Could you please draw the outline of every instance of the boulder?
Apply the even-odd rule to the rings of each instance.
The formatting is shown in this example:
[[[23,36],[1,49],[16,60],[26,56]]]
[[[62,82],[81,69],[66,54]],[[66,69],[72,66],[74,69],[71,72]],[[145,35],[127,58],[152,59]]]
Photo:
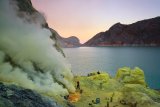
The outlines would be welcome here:
[[[145,81],[145,76],[143,70],[137,67],[133,68],[135,69],[131,69],[128,67],[124,67],[119,69],[118,70],[115,78],[121,82],[128,84],[140,84],[146,86],[147,85]]]

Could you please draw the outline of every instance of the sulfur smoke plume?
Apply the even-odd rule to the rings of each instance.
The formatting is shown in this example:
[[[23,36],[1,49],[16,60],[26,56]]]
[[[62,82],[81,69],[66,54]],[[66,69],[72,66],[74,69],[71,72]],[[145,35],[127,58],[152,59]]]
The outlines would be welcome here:
[[[71,82],[73,77],[72,72],[71,74],[70,66],[60,52],[58,52],[54,46],[55,42],[54,40],[50,39],[51,33],[49,29],[41,27],[45,22],[45,20],[41,14],[37,12],[33,14],[28,14],[24,12],[19,13],[19,8],[15,0],[1,0],[0,3],[0,81],[6,83],[15,84],[26,88],[35,90],[43,94],[46,94],[51,96],[60,95],[64,95],[68,94],[68,91],[74,91],[74,87]]]

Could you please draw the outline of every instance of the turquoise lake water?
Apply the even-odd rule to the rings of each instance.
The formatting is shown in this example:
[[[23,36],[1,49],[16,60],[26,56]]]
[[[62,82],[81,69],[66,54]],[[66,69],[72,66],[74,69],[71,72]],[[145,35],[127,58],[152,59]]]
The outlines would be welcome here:
[[[78,48],[65,48],[64,51],[66,55],[68,62],[71,63],[73,73],[76,75],[86,75],[90,72],[95,71],[105,71],[114,76],[118,68],[126,66],[133,68],[137,66],[144,70],[144,71],[148,85],[152,88],[156,89],[160,89],[160,47],[82,47]]]

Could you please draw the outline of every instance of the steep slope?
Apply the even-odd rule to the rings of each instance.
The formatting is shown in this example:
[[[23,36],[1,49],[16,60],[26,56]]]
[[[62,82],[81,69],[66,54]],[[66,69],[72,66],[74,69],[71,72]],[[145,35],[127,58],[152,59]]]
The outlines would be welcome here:
[[[85,43],[84,46],[160,46],[160,17],[155,17],[155,18],[139,21],[135,23],[127,25],[121,24],[122,23],[117,23],[114,25],[108,30],[104,32],[101,32],[97,34],[92,38]]]
[[[50,38],[54,40],[55,41],[56,41],[54,45],[54,46],[57,50],[63,54],[63,56],[65,56],[62,50],[58,44],[57,40],[56,39],[58,33],[56,31],[49,27],[47,22],[46,21],[44,16],[34,8],[31,2],[31,0],[12,0],[17,2],[18,10],[20,12],[17,12],[17,15],[22,18],[25,18],[28,22],[33,23],[39,23],[38,20],[41,20],[41,25],[42,27],[50,30],[52,34],[51,34]],[[28,18],[27,19],[26,14],[31,16],[28,16],[32,18]]]

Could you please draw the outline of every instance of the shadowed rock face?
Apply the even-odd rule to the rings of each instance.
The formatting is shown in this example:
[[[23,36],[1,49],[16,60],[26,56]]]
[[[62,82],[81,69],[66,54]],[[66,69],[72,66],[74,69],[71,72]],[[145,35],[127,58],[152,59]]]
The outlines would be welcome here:
[[[101,32],[97,34],[92,38],[85,43],[84,46],[160,46],[160,17],[158,17],[154,18],[140,21],[137,22],[129,25],[125,25],[120,23],[118,23],[114,25],[108,30],[105,32]]]
[[[42,96],[39,94],[31,90],[22,88],[20,87],[18,87],[14,85],[5,85],[2,83],[0,83],[0,107],[61,107],[52,99],[50,99],[46,97]]]

